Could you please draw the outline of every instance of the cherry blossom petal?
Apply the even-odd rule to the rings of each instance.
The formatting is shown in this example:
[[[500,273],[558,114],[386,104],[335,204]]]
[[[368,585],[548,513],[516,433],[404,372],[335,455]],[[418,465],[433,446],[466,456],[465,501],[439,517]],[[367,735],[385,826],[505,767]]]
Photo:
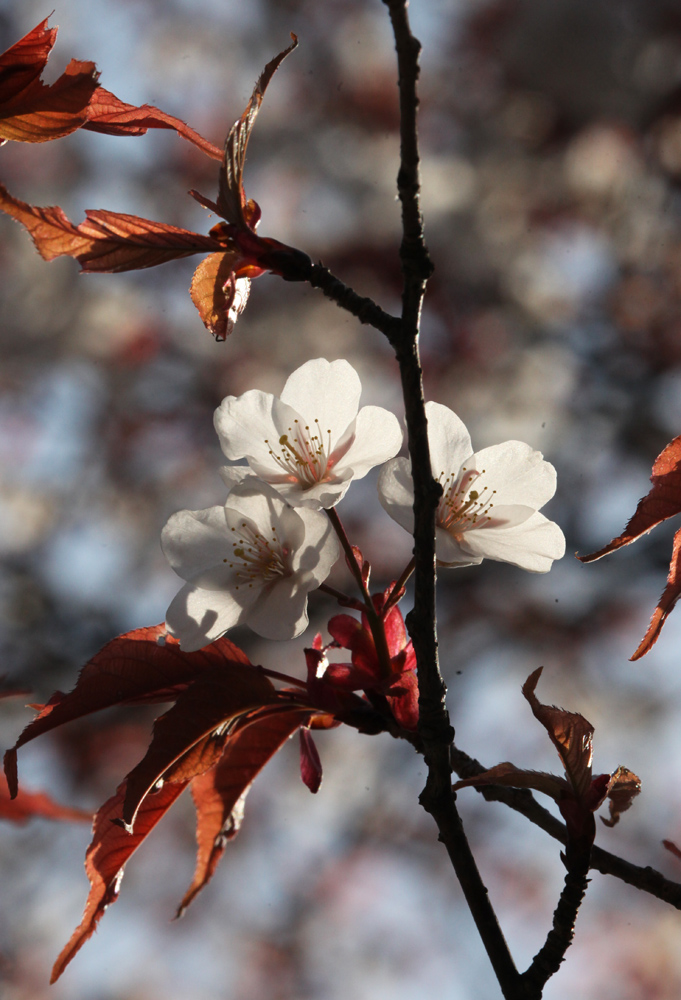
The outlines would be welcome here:
[[[333,482],[318,483],[302,491],[299,483],[286,482],[272,475],[266,479],[256,475],[249,465],[222,466],[218,472],[229,491],[238,484],[250,479],[256,481],[265,481],[272,485],[283,498],[297,507],[310,507],[311,509],[330,508],[340,501],[347,491],[354,477],[351,469],[347,471],[342,479],[337,476]]]
[[[402,434],[396,416],[379,407],[369,406],[358,411],[361,386],[356,371],[345,361],[328,362],[323,358],[306,363],[289,377],[280,398],[253,389],[238,397],[227,397],[215,412],[215,425],[224,454],[231,460],[245,459],[252,474],[275,487],[292,505],[316,509],[332,507],[343,497],[353,479],[365,476],[369,470],[393,457],[402,445]],[[222,475],[229,487],[248,476],[244,465],[224,468]]]
[[[439,566],[460,567],[479,564],[484,557],[507,562],[532,572],[548,572],[553,561],[565,555],[565,541],[561,529],[536,511],[555,494],[556,470],[536,451],[522,442],[509,441],[472,454],[469,434],[457,416],[440,404],[428,403],[426,407],[429,421],[428,428],[432,471],[443,487],[443,495],[438,508],[436,523],[436,553]],[[380,502],[389,515],[411,533],[413,529],[413,484],[408,459],[397,459],[387,463],[381,471],[378,484]]]
[[[230,396],[225,398],[215,412],[214,423],[222,449],[227,458],[234,460],[246,458],[253,473],[269,480],[270,476],[286,479],[272,454],[273,448],[277,449],[280,436],[299,419],[299,413],[271,394],[257,390],[250,390],[238,397]]]
[[[309,422],[318,419],[323,429],[337,427],[342,431],[354,420],[358,413],[361,393],[361,382],[354,368],[345,360],[330,362],[321,358],[308,361],[289,376],[280,397],[282,401],[290,406]]]
[[[170,634],[179,639],[182,650],[191,652],[202,648],[214,641],[228,630],[244,622],[249,609],[248,602],[252,604],[258,599],[258,593],[251,591],[237,602],[228,590],[207,590],[192,583],[188,583],[178,592],[166,612],[166,625]]]
[[[449,568],[463,568],[474,565],[478,565],[484,560],[482,555],[474,556],[469,550],[468,545],[465,550],[461,543],[443,528],[436,526],[436,554],[438,565]]]
[[[508,528],[500,528],[489,530],[482,529],[467,532],[463,537],[461,544],[462,552],[468,550],[471,555],[510,563],[530,572],[542,573],[550,571],[552,562],[563,557],[565,553],[565,539],[562,531],[556,524],[538,512],[522,523]]]
[[[231,549],[227,532],[227,525],[225,508],[216,506],[207,509],[195,511],[183,510],[172,515],[162,530],[161,539],[161,547],[172,568],[186,580],[190,580],[203,571],[219,562],[230,554]]]
[[[169,607],[166,620],[169,631],[179,639],[182,649],[190,651],[201,648],[216,639],[228,629],[244,622],[265,638],[284,640],[298,636],[307,625],[307,595],[324,580],[338,557],[339,547],[328,518],[318,511],[292,509],[272,487],[250,476],[232,490],[225,506],[199,511],[181,511],[170,518],[162,533],[162,547],[174,570],[187,581]]]
[[[426,414],[428,422],[428,436],[433,474],[436,478],[442,473],[447,473],[460,468],[473,454],[471,439],[468,430],[458,416],[446,406],[432,401],[426,403]]]
[[[258,634],[271,640],[284,641],[299,636],[308,625],[307,604],[308,592],[314,587],[304,587],[295,576],[282,578],[259,595],[257,603],[247,616],[247,624]]]
[[[379,475],[378,484],[379,499],[382,506],[391,517],[411,534],[414,526],[413,508],[414,496],[410,461],[405,458],[397,458],[384,465]]]
[[[340,474],[340,469],[351,469],[353,479],[361,479],[374,467],[383,464],[394,457],[403,444],[403,434],[396,416],[383,408],[375,406],[366,406],[359,411],[355,424],[353,440],[344,455],[336,474]]]
[[[475,485],[479,489],[493,475],[496,492],[495,505],[525,505],[535,510],[539,509],[555,495],[557,478],[555,468],[543,459],[542,454],[521,441],[508,441],[484,449],[474,454],[466,465],[481,470],[491,470],[482,475]]]
[[[304,525],[305,544],[295,548],[292,553],[291,562],[292,571],[301,577],[308,590],[318,586],[328,575],[341,552],[328,516],[319,511],[297,508],[293,510],[289,508],[287,513],[297,518]],[[288,537],[294,537],[291,530]]]
[[[279,533],[282,544],[286,544],[294,553],[304,542],[306,535],[306,522],[300,514],[292,509],[281,497],[278,492],[260,481],[248,480],[230,493],[225,507],[228,519],[232,521],[232,512],[256,524],[261,531],[268,536],[275,530]],[[325,530],[328,521],[323,516],[314,522],[323,524]],[[230,528],[236,526],[236,522],[230,524]],[[318,539],[315,534],[315,544]]]
[[[251,468],[247,465],[231,465],[229,466],[223,466],[218,470],[221,477],[228,489],[228,491],[233,489],[233,487],[242,482],[247,478],[253,476]]]

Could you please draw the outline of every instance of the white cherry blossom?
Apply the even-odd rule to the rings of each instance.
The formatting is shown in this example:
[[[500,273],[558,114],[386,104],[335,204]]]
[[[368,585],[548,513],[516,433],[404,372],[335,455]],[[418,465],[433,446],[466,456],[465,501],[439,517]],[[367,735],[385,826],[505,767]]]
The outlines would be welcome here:
[[[554,467],[528,445],[518,441],[508,441],[474,453],[468,431],[457,415],[441,404],[429,402],[426,407],[432,473],[444,488],[436,519],[436,556],[439,565],[449,567],[477,565],[485,558],[511,563],[530,572],[547,573],[553,561],[565,555],[565,541],[561,528],[537,511],[556,493],[556,475]],[[413,531],[413,485],[409,459],[399,458],[388,463],[381,472],[378,485],[380,501],[387,512],[409,532]]]
[[[251,390],[238,397],[227,396],[215,412],[215,425],[224,454],[231,460],[246,459],[247,465],[224,467],[221,474],[229,487],[249,476],[254,476],[272,485],[291,505],[315,508],[331,508],[343,497],[353,479],[362,478],[374,467],[395,456],[402,445],[402,435],[396,415],[378,406],[359,407],[361,385],[358,375],[347,361],[317,359],[305,363],[288,378],[280,397],[257,390]]]
[[[284,640],[298,636],[307,626],[307,594],[322,583],[338,558],[339,547],[327,516],[320,512],[306,509],[293,510],[278,493],[263,483],[252,479],[234,487],[225,505],[197,511],[184,510],[172,515],[163,529],[161,544],[166,557],[177,574],[187,581],[169,606],[166,617],[167,630],[180,640],[181,649],[190,651],[202,648],[236,625],[244,623],[266,638]]]

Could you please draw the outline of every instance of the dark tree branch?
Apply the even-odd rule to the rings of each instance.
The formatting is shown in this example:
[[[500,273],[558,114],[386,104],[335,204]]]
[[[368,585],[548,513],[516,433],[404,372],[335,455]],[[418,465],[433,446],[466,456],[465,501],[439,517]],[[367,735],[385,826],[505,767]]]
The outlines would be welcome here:
[[[545,984],[558,970],[574,937],[574,929],[578,912],[587,888],[591,851],[596,831],[595,818],[591,812],[586,812],[568,838],[563,859],[567,869],[563,888],[553,918],[552,926],[543,945],[521,977],[529,1000],[541,1000]]]
[[[400,253],[405,279],[404,302],[404,315],[417,324],[426,281],[434,271],[425,242],[423,222],[420,206],[420,180],[417,117],[419,103],[417,91],[421,45],[411,32],[408,17],[406,0],[383,0],[389,11],[397,51],[400,112],[400,166],[397,179],[398,193],[402,208],[403,239]],[[413,313],[414,307],[418,307],[418,313]]]
[[[400,164],[397,183],[402,209],[403,236],[400,253],[404,281],[401,325],[389,339],[396,352],[402,385],[414,490],[414,607],[406,619],[416,654],[419,689],[419,732],[428,769],[427,782],[419,801],[434,818],[506,1000],[524,1000],[526,995],[467,840],[452,793],[449,748],[454,736],[445,703],[446,688],[438,664],[435,597],[436,571],[435,546],[435,517],[442,489],[432,476],[419,349],[420,316],[426,285],[433,269],[426,246],[420,204],[420,181],[417,121],[420,42],[411,34],[407,11],[407,0],[383,0],[389,11],[395,39],[398,64],[400,114]]]
[[[395,341],[401,328],[401,320],[386,312],[371,299],[361,296],[335,276],[325,267],[321,263],[311,266],[306,279],[312,287],[320,289],[327,297],[331,299],[341,308],[355,316],[361,323],[370,325],[384,334],[392,345]]]
[[[414,536],[415,594],[414,607],[407,619],[417,658],[420,699],[420,732],[429,769],[425,808],[429,797],[450,796],[451,778],[448,751],[453,735],[445,705],[446,690],[439,668],[437,646],[435,599],[435,515],[442,490],[432,477],[418,340],[421,308],[427,279],[432,269],[425,244],[419,201],[420,183],[416,116],[418,105],[417,90],[420,44],[410,32],[406,0],[383,0],[389,11],[395,39],[398,63],[400,114],[400,166],[398,174],[398,191],[402,206],[403,236],[400,255],[404,279],[402,320],[393,340],[401,377],[414,489]]]
[[[587,853],[580,864],[567,872],[563,889],[554,915],[552,928],[547,937],[545,944],[535,956],[530,966],[521,976],[529,1000],[540,1000],[545,985],[549,978],[557,972],[573,939],[575,921],[588,884],[589,857]]]
[[[530,996],[523,985],[489,899],[488,892],[480,874],[465,833],[456,805],[455,794],[434,796],[425,789],[420,800],[425,809],[432,815],[438,827],[440,841],[444,844],[461,887],[504,997],[508,1000],[530,1000]]]
[[[427,281],[433,269],[425,242],[421,211],[417,119],[420,42],[410,32],[406,0],[381,0],[389,10],[398,56],[401,125],[400,164],[397,181],[402,210],[403,236],[400,253],[404,282],[401,318],[389,314],[369,298],[359,295],[321,264],[311,265],[304,279],[359,320],[383,333],[395,350],[401,376],[414,487],[414,555],[415,601],[407,622],[417,656],[420,718],[418,738],[414,733],[409,740],[423,754],[428,767],[428,778],[420,802],[436,821],[441,842],[445,845],[505,998],[532,1000],[541,996],[544,985],[558,969],[571,942],[576,915],[588,883],[587,868],[569,870],[546,942],[522,976],[516,969],[493,910],[466,837],[451,789],[451,767],[463,778],[481,773],[485,768],[453,745],[454,734],[445,705],[446,688],[438,664],[435,606],[435,516],[442,489],[432,477],[418,341],[422,305]],[[650,867],[642,868],[595,846],[591,851],[590,868],[617,878],[681,910],[681,887]],[[538,803],[529,790],[487,785],[476,790],[489,801],[499,801],[520,813],[561,843],[566,844],[566,826]]]
[[[681,884],[666,879],[661,873],[649,866],[644,867],[638,866],[595,846],[592,851],[591,868],[604,874],[608,874],[618,878],[622,881],[650,894],[671,905],[677,909],[681,910]]]

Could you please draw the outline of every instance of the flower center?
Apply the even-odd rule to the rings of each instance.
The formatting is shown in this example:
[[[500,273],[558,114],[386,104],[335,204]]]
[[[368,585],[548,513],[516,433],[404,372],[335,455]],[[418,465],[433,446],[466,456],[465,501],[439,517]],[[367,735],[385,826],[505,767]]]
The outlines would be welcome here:
[[[289,482],[299,483],[305,489],[323,481],[334,464],[331,455],[331,429],[324,435],[318,419],[315,419],[312,426],[308,424],[302,426],[296,418],[293,427],[289,427],[287,433],[281,435],[276,446],[272,446],[269,440],[265,438],[265,442],[269,447],[269,453],[279,467],[286,475]]]
[[[276,528],[272,526],[272,537],[265,537],[249,522],[243,521],[238,529],[232,526],[231,530],[237,536],[232,542],[233,551],[231,558],[226,558],[222,561],[228,564],[229,568],[235,570],[236,584],[234,589],[238,591],[241,586],[251,588],[255,585],[265,585],[275,578],[288,575],[290,571],[288,564],[289,549],[278,541]]]
[[[443,496],[440,501],[437,514],[437,524],[449,532],[459,542],[464,533],[471,528],[480,528],[491,521],[490,511],[494,505],[492,499],[496,492],[485,485],[480,489],[471,488],[486,471],[469,470],[464,466],[456,475],[441,473],[439,479],[443,487]]]

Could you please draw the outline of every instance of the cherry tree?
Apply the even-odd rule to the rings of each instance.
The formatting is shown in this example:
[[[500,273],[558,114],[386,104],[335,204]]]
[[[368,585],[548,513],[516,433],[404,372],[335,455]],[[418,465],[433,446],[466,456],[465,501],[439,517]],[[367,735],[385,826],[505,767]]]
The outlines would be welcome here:
[[[681,887],[648,864],[636,864],[597,845],[596,813],[611,830],[636,802],[643,780],[626,764],[605,764],[594,774],[593,743],[599,732],[573,704],[566,710],[543,702],[552,683],[540,664],[529,663],[516,697],[556,749],[564,775],[502,761],[479,762],[454,733],[459,724],[440,663],[436,585],[449,571],[494,573],[499,562],[542,577],[568,556],[560,516],[541,513],[562,488],[553,463],[531,444],[511,438],[475,450],[468,429],[454,409],[432,397],[421,358],[421,324],[433,267],[423,220],[418,117],[421,46],[411,30],[407,0],[382,0],[395,46],[400,145],[395,167],[401,215],[401,308],[384,308],[299,248],[270,236],[266,215],[249,192],[245,155],[264,101],[287,67],[300,40],[296,36],[266,63],[245,107],[217,146],[180,119],[150,104],[131,105],[103,87],[94,63],[72,60],[52,85],[41,79],[57,36],[46,18],[0,56],[0,136],[8,143],[43,144],[88,131],[136,141],[158,129],[175,134],[218,172],[215,198],[190,190],[193,201],[217,219],[205,233],[110,208],[87,209],[85,222],[73,223],[45,184],[45,203],[35,204],[0,184],[0,209],[26,229],[44,262],[71,257],[85,273],[108,274],[144,270],[201,253],[188,293],[214,350],[229,353],[248,330],[252,281],[265,275],[328,299],[390,352],[393,377],[400,387],[404,421],[385,406],[364,402],[361,376],[347,359],[312,355],[290,369],[278,395],[253,378],[244,392],[226,394],[215,408],[213,433],[222,453],[220,502],[189,510],[171,498],[159,546],[180,581],[161,624],[146,624],[112,637],[82,667],[69,692],[54,691],[4,755],[8,790],[2,817],[19,823],[32,816],[81,821],[88,810],[58,804],[43,792],[23,792],[17,752],[35,739],[108,708],[168,705],[154,721],[148,746],[95,813],[85,866],[90,886],[82,919],[54,963],[52,983],[60,978],[121,892],[125,864],[187,789],[196,809],[197,868],[176,912],[182,915],[211,879],[243,822],[250,786],[273,757],[297,734],[302,784],[322,796],[323,758],[313,732],[331,741],[339,728],[361,736],[390,738],[422,761],[425,779],[418,801],[449,860],[502,996],[516,1000],[539,998],[568,955],[593,870],[607,874],[676,908],[681,907]],[[514,811],[553,840],[563,884],[532,958],[523,964],[515,957],[476,858],[476,836],[467,834],[459,804],[469,789]],[[651,463],[653,485],[619,536],[581,562],[595,561],[632,542],[681,510],[678,436]],[[343,506],[376,470],[374,503],[411,537],[411,555],[397,563],[369,535],[359,544],[343,515]],[[677,532],[666,587],[633,660],[649,653],[680,594]],[[231,635],[233,631],[287,643],[302,636],[305,650],[292,643],[285,670],[247,654]],[[319,631],[310,627],[311,605],[322,598],[334,609]],[[546,808],[533,792],[555,801],[559,815]],[[670,861],[680,853],[672,837],[665,839]]]

